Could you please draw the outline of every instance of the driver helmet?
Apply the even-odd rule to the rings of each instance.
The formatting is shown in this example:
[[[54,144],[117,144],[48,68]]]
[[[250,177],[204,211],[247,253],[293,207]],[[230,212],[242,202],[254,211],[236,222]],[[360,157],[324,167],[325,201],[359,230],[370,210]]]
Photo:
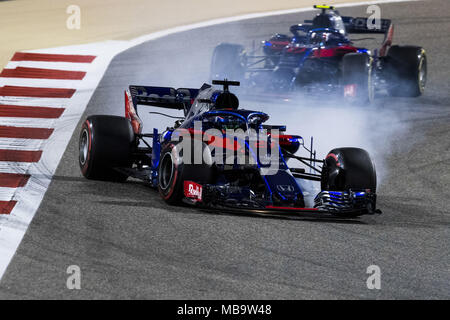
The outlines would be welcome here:
[[[313,24],[312,22],[314,28],[329,28],[333,27],[331,22],[330,19],[330,15],[328,14],[319,13],[313,20]]]
[[[225,92],[220,93],[216,98],[214,104],[214,109],[231,109],[235,110],[238,109],[239,105],[239,101],[237,97],[237,96],[230,92],[225,91]]]

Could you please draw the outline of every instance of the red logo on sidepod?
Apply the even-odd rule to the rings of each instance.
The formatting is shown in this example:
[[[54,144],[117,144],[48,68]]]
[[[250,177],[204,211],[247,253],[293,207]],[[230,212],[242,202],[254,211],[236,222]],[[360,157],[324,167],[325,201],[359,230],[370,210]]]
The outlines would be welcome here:
[[[201,201],[202,199],[202,186],[199,184],[192,181],[184,181],[184,193],[185,197],[197,200],[197,201]]]

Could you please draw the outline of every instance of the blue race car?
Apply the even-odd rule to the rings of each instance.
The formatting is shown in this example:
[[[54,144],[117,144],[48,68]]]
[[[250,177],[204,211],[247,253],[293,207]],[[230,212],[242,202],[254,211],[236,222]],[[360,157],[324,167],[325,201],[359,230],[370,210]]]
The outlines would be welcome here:
[[[79,164],[83,175],[89,179],[124,182],[130,176],[147,182],[158,190],[162,198],[169,204],[184,203],[202,208],[260,212],[272,212],[293,214],[309,212],[314,214],[325,213],[345,217],[377,213],[376,202],[376,172],[372,161],[367,151],[357,148],[339,148],[331,150],[323,160],[317,159],[312,144],[306,148],[302,137],[286,134],[286,127],[282,125],[268,125],[264,123],[270,118],[266,113],[239,108],[239,99],[229,91],[229,86],[237,86],[239,82],[225,80],[212,82],[224,87],[220,90],[206,83],[199,89],[139,86],[131,86],[125,92],[125,116],[96,115],[88,117],[82,125],[79,146]],[[142,133],[142,123],[136,108],[143,105],[184,110],[184,117],[162,132],[155,128],[151,133]],[[305,149],[309,156],[303,157],[294,154],[301,148]],[[299,166],[294,168],[287,165],[288,160],[298,162]]]
[[[393,96],[403,96],[418,97],[424,92],[427,74],[427,63],[425,50],[421,47],[392,45],[394,26],[389,19],[379,19],[378,25],[367,18],[359,17],[355,18],[342,16],[331,6],[313,6],[322,11],[312,20],[307,20],[302,24],[291,25],[290,30],[293,35],[276,34],[268,40],[262,42],[261,48],[247,50],[240,44],[221,43],[214,49],[211,65],[211,79],[230,78],[240,80],[247,93],[252,93],[256,91],[286,94],[298,90],[309,93],[337,93],[355,102],[372,102],[376,93],[387,92]],[[356,47],[348,36],[353,33],[376,33],[385,34],[382,46],[372,52],[366,48]]]

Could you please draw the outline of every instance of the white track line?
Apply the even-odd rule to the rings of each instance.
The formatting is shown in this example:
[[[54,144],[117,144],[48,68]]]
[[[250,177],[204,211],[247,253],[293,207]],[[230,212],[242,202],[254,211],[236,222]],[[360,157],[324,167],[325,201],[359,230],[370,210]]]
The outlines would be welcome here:
[[[62,108],[66,108],[70,99],[63,99],[41,98],[34,98],[12,97],[0,97],[0,109],[4,105],[28,106],[33,107],[45,107]]]
[[[19,117],[21,118],[9,117],[0,117],[0,126],[4,126],[25,127],[50,128],[53,128],[57,119],[53,119],[31,118],[25,118]],[[1,104],[0,107],[1,109]]]
[[[33,164],[32,163],[16,162],[10,162],[0,161],[0,173],[8,173],[27,174],[31,174],[32,170],[30,170],[30,168]],[[0,199],[1,200],[9,200],[7,199]]]
[[[79,66],[67,63],[13,62],[8,63],[8,68],[14,68],[18,66],[36,67],[41,66],[45,68],[66,70],[87,71],[86,77],[75,87],[77,91],[71,99],[44,99],[13,97],[0,97],[0,104],[13,104],[22,105],[63,107],[67,109],[62,116],[55,124],[55,131],[43,147],[43,154],[41,160],[37,163],[31,164],[27,167],[23,164],[11,165],[11,170],[25,170],[31,177],[27,185],[22,188],[15,189],[14,199],[18,201],[16,206],[10,215],[0,215],[0,276],[1,278],[19,245],[31,221],[41,202],[76,126],[99,82],[106,70],[109,63],[116,54],[145,42],[173,34],[204,27],[256,18],[311,11],[312,7],[296,9],[257,13],[217,19],[202,22],[173,28],[142,36],[130,41],[107,41],[85,45],[78,45],[29,51],[34,53],[85,54],[98,56],[92,63]],[[416,0],[388,0],[386,1],[369,1],[336,5],[340,8],[376,4],[413,1]],[[49,86],[54,86],[52,81],[28,81],[29,84],[45,83]],[[59,82],[57,88],[68,84]],[[13,80],[1,83],[20,83]],[[5,190],[5,194],[11,191]]]
[[[9,173],[24,174],[28,174],[35,177],[43,176],[47,177],[47,176],[51,177],[52,173],[52,167],[48,166],[42,161],[37,163],[15,162],[4,162],[0,161],[0,173]]]
[[[86,63],[79,63],[57,62],[52,62],[30,61],[10,61],[5,67],[5,69],[14,69],[18,67],[38,68],[43,69],[53,69],[71,71],[88,71],[91,65],[92,64]]]
[[[45,79],[34,79],[16,78],[12,78],[0,77],[0,87],[7,85],[10,86],[23,86],[30,87],[53,88],[57,88],[76,89],[82,85],[82,80],[67,80]]]
[[[17,188],[10,188],[0,187],[0,201],[8,201],[14,198],[14,194],[17,192]]]
[[[0,138],[0,149],[9,150],[19,150],[34,151],[41,150],[42,146],[45,142],[45,140],[39,139],[29,139],[7,138]],[[2,161],[0,161],[0,166],[2,165]]]
[[[0,96],[0,105],[15,105],[32,106],[55,107],[60,107],[69,105],[70,101],[69,102],[70,98],[44,98],[26,97],[4,96]]]

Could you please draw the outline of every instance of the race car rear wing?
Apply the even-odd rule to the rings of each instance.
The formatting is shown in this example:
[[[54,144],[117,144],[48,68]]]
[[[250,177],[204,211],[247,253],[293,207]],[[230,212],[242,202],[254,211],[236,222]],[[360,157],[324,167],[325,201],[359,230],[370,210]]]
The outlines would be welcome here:
[[[129,90],[133,104],[136,108],[139,105],[145,105],[173,109],[188,111],[199,92],[199,89],[187,88],[181,88],[177,89],[169,87],[163,87],[143,86],[129,85]]]
[[[379,23],[372,24],[372,21],[369,21],[369,18],[361,17],[351,17],[343,16],[342,19],[344,23],[347,33],[377,33],[384,34],[388,31],[391,24],[391,19],[380,19]]]

